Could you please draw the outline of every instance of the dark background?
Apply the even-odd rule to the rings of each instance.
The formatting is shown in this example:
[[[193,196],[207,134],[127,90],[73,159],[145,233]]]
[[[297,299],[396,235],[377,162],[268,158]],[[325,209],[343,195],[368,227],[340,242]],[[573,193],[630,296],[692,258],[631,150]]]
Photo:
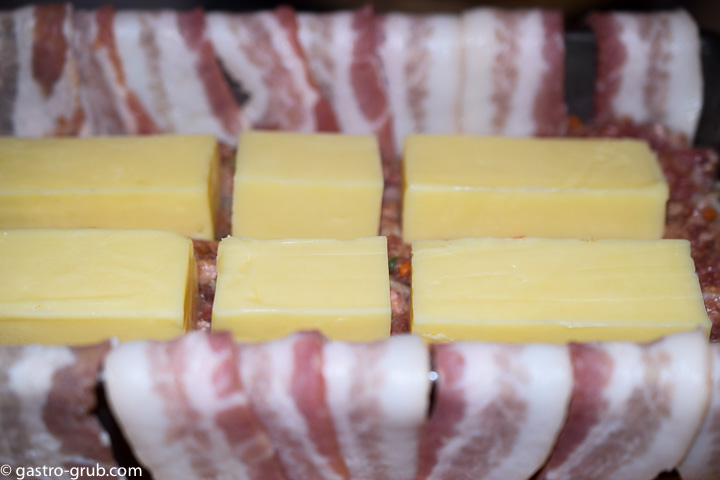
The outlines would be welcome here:
[[[488,2],[468,0],[324,0],[180,0],[70,0],[78,8],[93,8],[109,3],[124,9],[141,9],[164,8],[187,9],[201,6],[208,10],[250,11],[270,8],[282,4],[290,4],[299,10],[316,11],[325,11],[356,8],[371,2],[378,11],[430,12],[458,12],[474,6],[495,6],[509,8],[536,7],[561,9],[565,12],[567,24],[571,28],[581,25],[584,14],[591,10],[646,10],[675,8],[682,7],[689,11],[703,28],[720,32],[720,0],[632,0],[628,1],[606,0],[511,0]],[[37,2],[26,0],[0,0],[0,9],[8,9]]]

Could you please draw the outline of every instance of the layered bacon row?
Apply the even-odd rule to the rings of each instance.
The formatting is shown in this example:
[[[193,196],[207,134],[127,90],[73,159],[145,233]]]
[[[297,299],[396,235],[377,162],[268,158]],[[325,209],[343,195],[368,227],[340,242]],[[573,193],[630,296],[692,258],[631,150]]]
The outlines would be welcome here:
[[[263,12],[239,14],[195,11],[116,11],[110,6],[93,11],[73,11],[69,5],[38,5],[0,14],[0,134],[33,136],[90,134],[211,133],[227,144],[235,144],[239,130],[248,126],[306,132],[327,131],[377,135],[384,158],[391,159],[400,154],[404,136],[413,133],[459,133],[520,136],[565,134],[568,118],[564,95],[565,55],[562,14],[556,11],[477,8],[458,15],[375,14],[371,8],[323,14],[297,13],[288,7]],[[702,77],[697,26],[686,13],[680,11],[641,15],[597,14],[590,17],[598,44],[597,119],[628,117],[638,123],[660,123],[692,139],[702,105]]]
[[[111,412],[139,462],[157,479],[398,479],[529,479],[652,479],[662,472],[678,468],[685,480],[717,478],[720,432],[720,344],[709,344],[700,331],[675,334],[650,344],[621,343],[554,345],[534,344],[510,345],[475,342],[427,346],[418,336],[401,335],[373,343],[329,342],[317,333],[300,333],[272,342],[236,345],[229,334],[194,332],[169,342],[129,342],[116,347],[4,347],[0,349],[0,419],[0,461],[15,466],[113,464],[108,437],[93,414],[99,372]]]

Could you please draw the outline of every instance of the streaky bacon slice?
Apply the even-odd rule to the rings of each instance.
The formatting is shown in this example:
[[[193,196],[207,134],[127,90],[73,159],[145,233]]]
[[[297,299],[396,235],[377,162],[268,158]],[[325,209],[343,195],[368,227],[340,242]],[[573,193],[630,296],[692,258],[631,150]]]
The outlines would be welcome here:
[[[351,134],[377,134],[382,156],[387,159],[395,156],[392,128],[392,123],[385,78],[377,48],[378,41],[373,10],[368,6],[358,10],[321,14],[302,13],[298,14],[299,39],[309,61],[311,72],[322,93],[331,103],[338,118],[340,132]]]
[[[392,115],[395,151],[401,153],[405,136],[415,133],[460,133],[463,46],[460,16],[447,14],[429,15],[415,15],[392,13],[377,16],[378,50],[387,79],[388,98]]]
[[[120,62],[115,45],[112,23],[115,11],[110,7],[104,7],[96,11],[78,11],[74,13],[74,25],[73,46],[78,64],[79,80],[81,87],[81,98],[87,117],[89,134],[102,135],[114,135],[130,133],[153,133],[158,129],[151,121],[146,111],[134,102],[139,109],[136,113],[131,110],[126,97],[133,97],[132,92],[128,92]]]
[[[520,345],[485,344],[480,342],[433,345],[435,368],[438,374],[434,409],[421,437],[419,473],[417,479],[471,479],[524,480],[531,477],[543,464],[549,455],[565,418],[572,389],[572,369],[567,346],[535,344]]]
[[[72,5],[59,3],[30,6],[11,11],[0,12],[0,91],[0,135],[33,136],[77,135],[83,131],[85,116],[80,103],[76,60],[71,48],[72,34]]]
[[[317,332],[302,332],[279,340],[240,346],[240,369],[253,405],[271,438],[288,478],[292,480],[350,479],[349,470],[343,460],[326,396],[327,388],[323,375],[325,339]]]
[[[307,132],[324,131],[329,132],[338,131],[336,116],[328,100],[321,94],[310,73],[308,62],[298,40],[296,12],[288,7],[280,7],[272,11],[245,14],[211,13],[207,15],[208,32],[223,67],[230,77],[249,93],[249,99],[243,106],[243,112],[255,128]]]
[[[325,344],[323,370],[326,386],[327,400],[344,460],[352,479],[392,480],[412,480],[416,477],[420,431],[425,422],[429,406],[430,388],[430,361],[428,348],[418,336],[402,335],[386,340],[368,343],[329,342]]]
[[[124,343],[107,356],[105,370],[105,384],[109,405],[139,461],[148,468],[156,480],[175,479],[285,479],[284,475],[270,440],[250,405],[245,387],[239,374],[236,346],[229,333],[211,334],[193,332],[168,342],[141,341]]]
[[[128,11],[115,12],[113,7],[107,6],[92,12],[77,12],[76,17],[76,49],[78,53],[83,92],[83,103],[90,117],[93,134],[205,133],[215,135],[226,144],[235,144],[242,121],[240,108],[217,62],[213,48],[206,35],[204,13],[200,10],[179,12],[171,11],[156,11],[150,12]]]
[[[684,134],[688,141],[692,141],[698,123],[703,101],[703,82],[698,28],[691,16],[682,10],[642,14],[628,13],[595,13],[589,16],[588,21],[595,34],[598,54],[595,93],[595,114],[598,122],[627,117],[638,123],[658,123]]]
[[[462,132],[470,134],[522,136],[541,135],[558,135],[565,132],[567,125],[567,116],[564,98],[564,64],[563,21],[561,12],[545,10],[506,10],[486,8],[479,8],[463,12],[462,27],[464,38],[463,83],[462,92]]]
[[[109,437],[93,414],[97,404],[96,389],[103,359],[112,346],[108,343],[82,347],[52,346],[5,346],[0,349],[0,453],[0,464],[11,465],[13,473],[18,468],[30,468],[41,467],[70,469],[74,467],[88,467],[94,470],[97,464],[107,470],[115,466]]]
[[[678,470],[683,480],[717,480],[720,476],[720,343],[715,343],[710,345],[712,366],[711,391],[710,403],[701,428],[693,443],[687,456],[679,466]]]
[[[537,480],[583,479],[592,480],[633,480],[654,478],[662,472],[674,469],[686,454],[702,422],[709,399],[710,360],[708,339],[701,331],[674,334],[649,344],[617,342],[593,344],[570,344],[574,376],[574,386],[567,419],[552,454]]]

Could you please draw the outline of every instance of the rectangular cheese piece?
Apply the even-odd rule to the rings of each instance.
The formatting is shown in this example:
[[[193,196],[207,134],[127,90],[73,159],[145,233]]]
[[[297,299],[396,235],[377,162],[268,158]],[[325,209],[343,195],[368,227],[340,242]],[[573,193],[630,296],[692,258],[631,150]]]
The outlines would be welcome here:
[[[232,236],[243,236],[261,239],[286,238],[326,238],[351,239],[378,235],[383,187],[383,176],[377,141],[374,136],[354,136],[334,134],[306,134],[256,131],[243,133],[240,137],[235,178],[232,223]]]
[[[332,339],[348,341],[371,341],[389,336],[391,318],[387,242],[385,236],[352,240],[309,239],[261,240],[227,237],[219,245],[217,286],[212,318],[212,331],[230,330],[239,341],[262,341],[282,337],[296,331],[317,329]]]
[[[0,138],[0,228],[128,228],[168,230],[198,239],[214,239],[213,222],[216,207],[218,150],[215,138],[207,135],[163,136],[41,139]]]
[[[182,334],[193,317],[196,286],[196,268],[191,240],[171,232],[143,230],[109,230],[22,229],[0,231],[0,344],[76,344],[89,343],[112,337],[122,340],[143,339],[166,339]]]
[[[543,342],[562,343],[570,341],[649,341],[674,332],[702,328],[709,335],[711,325],[706,313],[688,242],[684,240],[610,240],[588,241],[568,239],[483,239],[418,241],[413,244],[412,271],[413,332],[435,340],[479,340],[505,342]]]
[[[480,237],[618,238],[659,239],[663,234],[668,187],[655,156],[646,143],[637,140],[541,139],[459,136],[411,136],[406,139],[404,162],[405,188],[404,195],[403,228],[405,240]]]

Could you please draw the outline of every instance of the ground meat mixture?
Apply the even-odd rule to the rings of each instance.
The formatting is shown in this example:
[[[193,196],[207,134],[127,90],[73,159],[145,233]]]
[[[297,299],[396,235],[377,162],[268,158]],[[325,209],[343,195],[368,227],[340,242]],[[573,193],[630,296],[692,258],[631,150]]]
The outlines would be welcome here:
[[[217,272],[216,267],[217,251],[219,242],[215,241],[210,241],[194,240],[193,242],[197,266],[198,276],[198,294],[196,312],[194,320],[195,325],[194,329],[209,331],[211,319],[213,301],[214,301]]]
[[[219,241],[214,241],[193,240],[198,276],[198,295],[192,329],[209,331],[210,326],[217,274],[216,267],[217,252]],[[231,217],[235,152],[235,148],[221,143],[219,147],[220,160],[218,167],[218,190],[217,194],[218,208],[215,217],[215,224],[216,240],[223,238],[231,234]]]
[[[215,224],[216,239],[221,239],[231,234],[231,216],[233,192],[233,182],[235,167],[235,149],[225,144],[220,144],[219,152],[220,154],[220,159],[218,171],[218,209],[216,213]]]
[[[410,293],[411,252],[410,245],[403,242],[401,232],[402,196],[402,189],[399,183],[386,183],[383,199],[381,219],[380,234],[386,236],[388,240],[388,251],[390,278],[390,286],[392,317],[391,330],[392,334],[408,332],[410,328]]]

